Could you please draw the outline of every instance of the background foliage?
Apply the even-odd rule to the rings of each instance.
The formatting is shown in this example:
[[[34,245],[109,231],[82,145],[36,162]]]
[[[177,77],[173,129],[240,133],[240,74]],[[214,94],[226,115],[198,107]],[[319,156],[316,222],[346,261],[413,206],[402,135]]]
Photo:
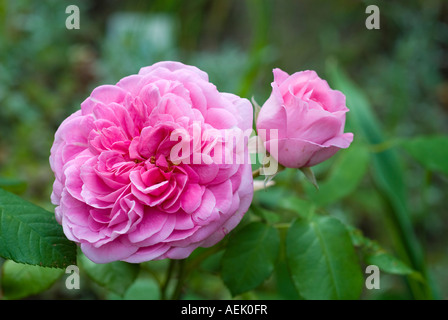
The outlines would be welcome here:
[[[28,0],[12,1],[0,0],[0,187],[7,191],[0,191],[0,245],[2,270],[0,280],[2,298],[158,299],[163,298],[207,299],[240,298],[246,299],[352,298],[373,299],[448,298],[447,211],[448,187],[448,2],[440,0],[420,1],[365,1],[343,0],[330,1],[216,0],[90,1]],[[253,95],[260,105],[269,97],[272,68],[279,67],[288,72],[313,69],[333,87],[346,93],[349,110],[346,131],[355,132],[355,142],[351,147],[314,169],[319,186],[319,192],[296,170],[285,170],[276,177],[274,187],[257,192],[250,210],[241,224],[225,241],[210,249],[197,249],[186,262],[157,261],[134,265],[118,262],[100,266],[92,263],[78,252],[77,264],[81,271],[81,290],[66,290],[64,270],[22,264],[22,262],[58,268],[76,259],[68,243],[62,242],[60,230],[42,228],[54,211],[49,199],[53,178],[48,162],[49,152],[57,126],[100,84],[115,83],[121,78],[157,61],[172,59],[195,65],[206,71],[219,90],[232,92],[250,99]],[[367,290],[364,285],[367,264],[377,264],[381,271],[381,290]],[[81,9],[81,29],[67,31],[65,7],[74,3]],[[379,5],[381,13],[381,30],[367,30],[365,8],[371,4]],[[39,248],[29,248],[30,255],[18,249],[23,238],[17,230],[30,237],[44,239]],[[12,193],[28,201],[23,208],[11,205]],[[166,274],[172,274],[172,281],[166,282]],[[320,279],[319,285],[306,279]],[[29,224],[38,220],[40,228]]]

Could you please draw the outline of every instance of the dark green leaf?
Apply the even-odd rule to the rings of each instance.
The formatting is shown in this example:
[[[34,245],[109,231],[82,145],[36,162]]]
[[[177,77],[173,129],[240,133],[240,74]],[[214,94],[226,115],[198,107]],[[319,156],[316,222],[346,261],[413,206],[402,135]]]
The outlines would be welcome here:
[[[231,292],[233,296],[253,289],[260,285],[264,280],[268,278],[274,269],[275,263],[278,256],[280,241],[278,231],[274,228],[259,222],[254,222],[245,226],[231,237],[222,259],[222,279]]]
[[[56,221],[53,213],[47,211],[42,208],[24,200],[17,196],[0,188],[0,256],[12,260],[16,262],[47,267],[53,267],[62,268],[76,263],[76,245],[65,237],[62,228]]]
[[[63,275],[64,271],[60,269],[48,268],[17,263],[8,259],[2,266],[2,280],[1,284],[4,297],[8,299],[20,299],[35,294],[37,294],[47,289],[58,279]]]
[[[278,292],[281,296],[283,298],[287,300],[294,300],[303,299],[298,293],[294,285],[285,260],[280,260],[276,266],[275,273],[277,288]]]
[[[343,224],[335,218],[317,216],[311,221],[299,219],[289,228],[286,239],[286,253],[287,261],[292,278],[299,293],[306,299],[359,299],[363,286],[363,277],[356,253],[352,244],[349,233]]]

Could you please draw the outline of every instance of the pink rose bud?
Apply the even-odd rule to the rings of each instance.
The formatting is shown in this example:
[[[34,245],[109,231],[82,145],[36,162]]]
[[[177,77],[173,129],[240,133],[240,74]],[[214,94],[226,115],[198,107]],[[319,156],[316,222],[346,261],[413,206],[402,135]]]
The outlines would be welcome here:
[[[86,256],[98,264],[119,260],[135,263],[165,258],[178,259],[187,258],[196,247],[208,247],[215,244],[237,225],[249,207],[253,194],[253,182],[250,162],[214,162],[209,155],[210,147],[219,143],[219,137],[211,139],[211,133],[219,133],[228,130],[248,131],[252,129],[252,107],[249,101],[228,93],[221,93],[208,79],[208,75],[197,68],[176,62],[160,62],[148,67],[142,68],[138,74],[125,77],[115,85],[106,85],[96,88],[81,105],[81,109],[67,118],[57,130],[51,152],[50,163],[55,176],[51,201],[56,205],[56,217],[68,238],[78,243]],[[203,135],[194,137],[194,131],[202,132]],[[178,157],[177,149],[186,151]],[[184,142],[177,141],[184,136]],[[187,136],[193,132],[193,137]]]
[[[306,71],[298,72],[290,76],[285,72],[279,69],[273,69],[274,81],[272,85],[273,90],[269,98],[261,108],[256,123],[258,134],[264,142],[267,150],[284,167],[295,168],[310,167],[322,162],[334,155],[340,148],[348,148],[353,140],[353,133],[344,133],[347,108],[345,102],[345,96],[339,91],[331,89],[326,81],[319,78],[315,71]],[[276,135],[271,138],[270,130],[277,129]]]

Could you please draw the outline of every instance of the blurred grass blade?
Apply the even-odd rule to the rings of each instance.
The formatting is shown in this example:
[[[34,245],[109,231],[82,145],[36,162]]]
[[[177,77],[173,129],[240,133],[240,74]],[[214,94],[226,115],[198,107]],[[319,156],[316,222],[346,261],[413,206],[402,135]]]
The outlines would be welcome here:
[[[436,291],[430,288],[422,250],[413,229],[407,202],[407,193],[402,165],[395,149],[389,149],[379,153],[372,154],[373,174],[374,180],[378,188],[388,202],[391,208],[387,217],[391,220],[395,235],[397,249],[404,260],[410,263],[411,267],[421,273],[426,279],[426,285],[409,278],[407,279],[415,299],[432,298]],[[367,98],[343,72],[334,61],[327,64],[327,73],[333,87],[346,95],[348,107],[350,111],[347,115],[347,124],[351,126],[356,138],[364,140],[370,144],[378,144],[384,141],[381,125],[372,110]]]

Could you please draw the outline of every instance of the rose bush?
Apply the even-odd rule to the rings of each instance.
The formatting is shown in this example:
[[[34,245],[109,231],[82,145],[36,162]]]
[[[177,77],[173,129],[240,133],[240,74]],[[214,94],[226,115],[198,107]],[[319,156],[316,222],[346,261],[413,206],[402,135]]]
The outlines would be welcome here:
[[[353,133],[344,133],[345,120],[348,109],[345,103],[345,96],[339,91],[331,89],[326,81],[321,79],[314,71],[304,71],[295,73],[291,76],[280,69],[273,69],[274,78],[271,95],[261,108],[256,124],[259,137],[263,140],[265,147],[278,162],[285,167],[294,168],[311,167],[326,160],[335,154],[339,149],[349,147],[353,139]],[[277,129],[276,136],[272,135],[271,129]]]
[[[248,100],[226,93],[221,93],[208,80],[208,75],[197,68],[176,62],[160,62],[148,67],[142,68],[138,74],[125,77],[115,85],[106,85],[96,88],[81,105],[81,109],[67,118],[57,130],[51,151],[50,162],[55,178],[51,200],[56,206],[56,217],[68,238],[78,243],[87,257],[98,264],[119,260],[136,263],[144,261],[167,258],[180,259],[187,257],[195,248],[213,246],[238,224],[252,201],[253,189],[251,163],[197,163],[193,161],[174,161],[172,151],[179,142],[170,135],[175,131],[193,132],[196,125],[203,133],[238,129],[247,130],[252,128],[252,107]],[[182,141],[191,145],[191,155],[181,155],[183,160],[189,159],[194,153],[203,152],[205,157],[209,155],[210,145],[218,143],[216,139],[202,139],[198,143],[192,140]]]

